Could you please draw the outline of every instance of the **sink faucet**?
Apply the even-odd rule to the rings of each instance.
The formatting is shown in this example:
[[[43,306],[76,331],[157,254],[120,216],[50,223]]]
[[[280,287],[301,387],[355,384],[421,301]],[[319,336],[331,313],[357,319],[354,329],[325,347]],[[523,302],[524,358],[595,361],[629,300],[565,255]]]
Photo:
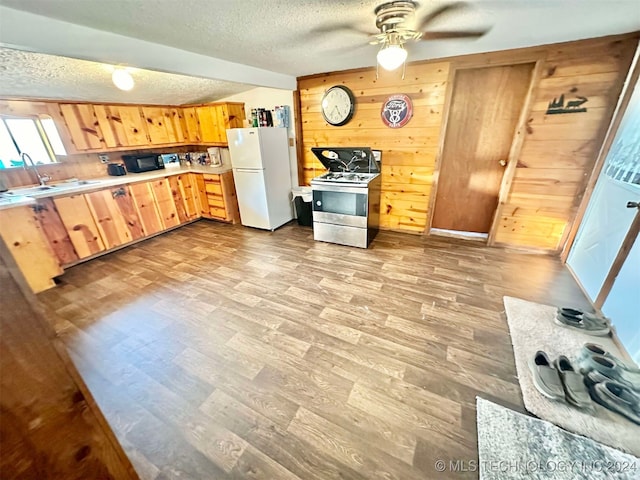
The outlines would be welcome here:
[[[30,164],[36,174],[38,181],[41,186],[45,186],[47,181],[51,180],[51,177],[47,175],[41,175],[38,170],[36,165],[32,158],[25,152],[21,153],[21,157],[23,164],[23,168],[27,171],[27,164],[26,159],[28,158]]]

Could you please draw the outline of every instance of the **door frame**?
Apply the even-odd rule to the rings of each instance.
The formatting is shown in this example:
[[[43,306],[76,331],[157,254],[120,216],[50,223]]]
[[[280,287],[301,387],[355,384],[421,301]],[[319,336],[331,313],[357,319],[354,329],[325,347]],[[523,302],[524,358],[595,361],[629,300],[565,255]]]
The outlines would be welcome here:
[[[430,235],[431,233],[440,172],[442,164],[442,159],[454,90],[454,86],[457,72],[463,70],[509,66],[531,63],[533,67],[530,81],[507,158],[507,163],[499,191],[497,208],[494,214],[486,243],[490,246],[495,244],[495,238],[499,224],[499,219],[507,199],[515,173],[526,130],[526,122],[531,109],[536,88],[542,75],[544,59],[537,51],[514,60],[501,59],[495,62],[486,61],[468,62],[461,62],[457,64],[452,64],[449,73],[445,95],[446,102],[444,106],[443,115],[431,191],[429,200],[427,226],[422,235]]]

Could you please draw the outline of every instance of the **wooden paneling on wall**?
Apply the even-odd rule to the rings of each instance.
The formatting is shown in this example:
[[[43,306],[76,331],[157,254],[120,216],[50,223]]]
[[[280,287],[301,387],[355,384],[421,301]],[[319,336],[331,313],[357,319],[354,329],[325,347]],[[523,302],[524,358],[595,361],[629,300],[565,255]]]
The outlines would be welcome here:
[[[313,146],[368,146],[382,151],[382,185],[380,222],[383,228],[421,233],[425,229],[432,179],[435,168],[449,68],[449,62],[408,64],[404,82],[400,78],[400,73],[380,71],[380,78],[376,79],[375,69],[330,74],[300,79],[298,86],[300,93],[303,144],[302,167],[305,183],[324,172],[324,168],[311,152]],[[343,84],[350,88],[356,98],[355,114],[349,123],[341,127],[332,127],[325,122],[320,111],[320,103],[325,90],[335,84]],[[413,100],[414,116],[405,127],[398,129],[387,128],[381,121],[380,112],[382,104],[390,94],[405,93]]]
[[[638,41],[629,39],[624,41],[599,40],[549,47],[527,122],[524,140],[507,203],[503,208],[495,238],[496,243],[559,250],[564,244],[601,146]],[[581,101],[580,97],[588,99],[579,107],[585,107],[587,112],[556,114],[546,114],[550,102],[564,94],[565,107],[569,101]]]
[[[502,207],[495,236],[495,243],[557,251],[562,247],[613,112],[637,42],[637,34],[515,50],[458,57],[436,62],[422,62],[408,65],[404,81],[399,72],[380,72],[381,78],[376,81],[375,68],[298,78],[303,153],[299,157],[306,184],[325,170],[309,150],[315,146],[367,146],[382,150],[381,228],[418,233],[425,232],[429,217],[429,203],[436,166],[445,106],[447,102],[449,74],[459,68],[543,61],[542,77],[535,80],[532,105],[526,126],[526,134],[507,201]],[[356,98],[356,111],[352,120],[343,127],[328,126],[320,112],[320,101],[325,90],[335,84],[344,84],[352,90]],[[414,102],[414,116],[407,126],[399,129],[386,128],[380,118],[381,105],[387,95],[407,93]],[[546,115],[549,102],[563,94],[566,102],[585,97],[587,112]]]

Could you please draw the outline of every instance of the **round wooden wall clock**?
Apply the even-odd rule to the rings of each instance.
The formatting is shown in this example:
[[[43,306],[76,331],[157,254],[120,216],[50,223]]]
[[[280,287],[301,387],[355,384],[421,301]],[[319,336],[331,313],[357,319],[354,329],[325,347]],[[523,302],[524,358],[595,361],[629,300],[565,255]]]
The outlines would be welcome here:
[[[400,128],[406,125],[412,117],[413,113],[413,108],[411,100],[406,94],[396,94],[388,97],[382,105],[381,116],[383,123],[390,128]]]
[[[342,85],[337,85],[328,89],[322,98],[321,109],[322,114],[326,122],[333,126],[341,126],[349,122],[354,115],[355,99],[350,89]]]

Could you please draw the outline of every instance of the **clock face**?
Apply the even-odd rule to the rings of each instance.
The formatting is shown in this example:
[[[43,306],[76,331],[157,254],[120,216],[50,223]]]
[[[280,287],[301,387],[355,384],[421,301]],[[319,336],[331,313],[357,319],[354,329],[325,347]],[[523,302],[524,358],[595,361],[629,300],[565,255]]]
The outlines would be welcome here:
[[[327,90],[324,95],[322,101],[321,108],[324,119],[330,124],[334,126],[340,126],[345,124],[352,118],[354,111],[354,107],[355,101],[352,93],[347,87],[341,86],[334,86]]]

